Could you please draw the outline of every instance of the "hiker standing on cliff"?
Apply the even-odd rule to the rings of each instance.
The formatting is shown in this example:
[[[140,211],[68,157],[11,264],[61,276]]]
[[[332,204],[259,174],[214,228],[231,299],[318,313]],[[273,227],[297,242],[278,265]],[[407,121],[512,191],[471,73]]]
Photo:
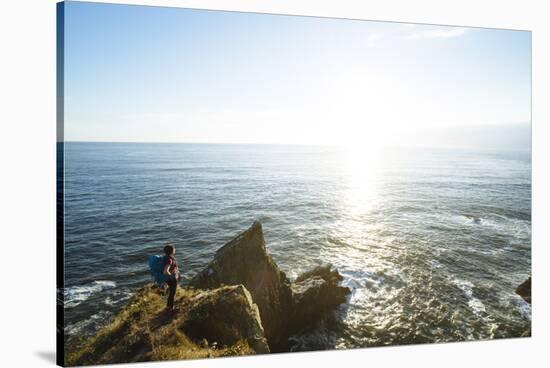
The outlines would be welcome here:
[[[166,282],[169,288],[169,292],[167,302],[167,310],[171,311],[173,309],[174,299],[178,283],[179,277],[180,276],[178,267],[177,262],[174,256],[175,254],[175,246],[171,245],[166,245],[164,248],[165,255],[163,273],[166,277]]]

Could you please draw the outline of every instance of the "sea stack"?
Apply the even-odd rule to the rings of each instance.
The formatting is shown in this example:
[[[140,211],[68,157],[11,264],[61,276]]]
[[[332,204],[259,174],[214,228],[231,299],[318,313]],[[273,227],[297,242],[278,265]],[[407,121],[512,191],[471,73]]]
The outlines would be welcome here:
[[[251,227],[237,236],[217,251],[214,258],[206,268],[192,279],[191,285],[197,288],[216,288],[222,285],[233,285],[242,284],[248,289],[254,301],[258,305],[265,334],[272,348],[281,344],[281,338],[285,335],[288,328],[288,314],[291,308],[291,297],[290,282],[284,273],[280,271],[275,263],[267,253],[261,223],[256,221]]]
[[[197,288],[215,288],[224,285],[231,285],[242,284],[249,290],[253,300],[258,306],[266,337],[272,351],[285,351],[288,344],[287,340],[290,334],[294,333],[312,324],[326,312],[345,302],[345,296],[350,293],[350,289],[338,285],[342,279],[337,270],[331,270],[330,266],[319,267],[302,275],[293,284],[287,277],[285,273],[280,270],[267,251],[261,223],[256,220],[251,227],[237,236],[217,251],[214,258],[210,264],[192,279],[191,285]]]

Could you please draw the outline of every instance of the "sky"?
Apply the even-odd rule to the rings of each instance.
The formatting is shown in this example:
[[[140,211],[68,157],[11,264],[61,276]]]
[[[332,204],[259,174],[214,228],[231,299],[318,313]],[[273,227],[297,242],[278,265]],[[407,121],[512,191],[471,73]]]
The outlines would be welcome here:
[[[337,19],[91,3],[67,2],[65,10],[64,139],[69,141],[180,142],[375,145],[382,143],[399,146],[464,144],[481,141],[490,142],[496,131],[503,146],[524,145],[530,140],[531,105],[531,33],[526,31],[485,29]],[[471,140],[470,134],[481,136]]]

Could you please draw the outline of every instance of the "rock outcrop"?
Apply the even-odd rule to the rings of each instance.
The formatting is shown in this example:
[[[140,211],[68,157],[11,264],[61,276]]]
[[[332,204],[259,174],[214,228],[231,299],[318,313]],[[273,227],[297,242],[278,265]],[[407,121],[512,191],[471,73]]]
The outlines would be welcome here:
[[[205,339],[216,343],[220,345],[231,346],[244,339],[256,353],[266,353],[270,352],[264,333],[258,309],[247,289],[242,285],[223,287],[209,291],[201,292],[191,300],[193,307],[188,313],[182,327],[187,336],[198,341]]]
[[[341,276],[329,266],[319,267],[300,276],[293,285],[284,273],[280,270],[267,252],[261,224],[255,221],[251,227],[236,237],[217,251],[212,262],[191,280],[191,285],[197,288],[215,288],[224,285],[231,285],[242,284],[249,290],[254,301],[258,306],[262,322],[269,345],[273,351],[286,351],[289,335],[312,324],[325,313],[345,301],[345,296],[350,293],[349,289],[338,285],[341,280]]]
[[[290,327],[292,332],[297,331],[310,325],[320,318],[324,313],[335,308],[346,301],[347,294],[350,294],[350,289],[339,285],[342,280],[342,277],[337,270],[332,270],[330,265],[319,266],[298,276],[291,285],[293,305]]]
[[[261,223],[255,222],[250,228],[236,237],[217,251],[213,260],[206,268],[191,280],[191,285],[197,288],[214,288],[224,285],[231,285],[242,284],[249,290],[255,303],[258,305],[265,334],[271,347],[279,347],[282,343],[281,338],[285,336],[288,328],[288,314],[291,308],[292,301],[291,297],[290,282],[284,273],[280,271],[272,259],[267,253]]]
[[[516,288],[516,293],[521,296],[524,300],[530,304],[531,304],[531,277],[529,277],[529,278]]]
[[[531,276],[529,276],[528,279],[521,284],[516,288],[516,293],[521,296],[524,300],[530,304],[531,304],[532,300],[531,293]],[[529,327],[522,335],[522,337],[530,337],[531,335],[531,326],[529,326]]]

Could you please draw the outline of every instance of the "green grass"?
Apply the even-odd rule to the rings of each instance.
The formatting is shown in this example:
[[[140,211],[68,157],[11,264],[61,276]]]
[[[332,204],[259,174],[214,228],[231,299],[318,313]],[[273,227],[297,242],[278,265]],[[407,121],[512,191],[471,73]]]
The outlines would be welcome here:
[[[176,360],[254,354],[254,352],[245,341],[239,340],[231,346],[215,348],[209,346],[207,341],[196,342],[186,336],[182,328],[185,324],[185,319],[192,302],[192,298],[201,291],[188,288],[178,288],[175,300],[175,312],[170,314],[164,311],[166,300],[165,292],[152,285],[147,285],[138,291],[130,301],[113,319],[108,325],[101,329],[91,338],[74,341],[67,350],[65,356],[65,364],[70,366],[145,361]]]

